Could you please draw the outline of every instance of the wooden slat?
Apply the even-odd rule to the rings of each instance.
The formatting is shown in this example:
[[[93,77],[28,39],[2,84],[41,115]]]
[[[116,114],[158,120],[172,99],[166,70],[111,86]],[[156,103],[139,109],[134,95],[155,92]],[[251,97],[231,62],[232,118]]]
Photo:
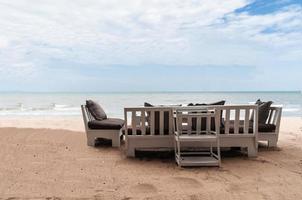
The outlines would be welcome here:
[[[235,109],[235,113],[234,128],[234,134],[239,134],[239,126],[240,122],[239,124],[240,116],[240,109]]]
[[[225,124],[225,134],[229,134],[230,120],[230,109],[226,109],[226,113]]]
[[[150,111],[150,116],[151,114],[150,119],[150,127],[151,135],[152,135],[156,134],[154,133],[155,131],[155,113],[152,109],[152,111]]]
[[[182,121],[183,119],[181,114],[178,118],[177,123],[177,130],[179,135],[182,135],[183,130]]]
[[[160,110],[162,111],[159,111],[160,113],[159,121],[160,119],[159,123],[159,127],[160,125],[159,129],[160,135],[163,135],[164,133],[164,111]]]
[[[125,134],[127,137],[128,133],[128,119],[127,121],[128,116],[127,118],[127,113],[126,109],[124,109],[124,113],[125,125]]]
[[[272,113],[272,117],[269,123],[273,124],[277,124],[276,123],[278,117],[278,113],[281,111],[279,110],[274,109],[273,111],[272,109],[273,115]]]
[[[244,134],[248,134],[249,132],[249,125],[250,113],[250,109],[245,109],[245,113],[244,126]]]
[[[256,108],[255,108],[253,113],[254,113],[253,129],[253,133],[255,136],[255,142],[257,148],[258,135],[257,132],[258,134],[258,120],[259,110],[257,106]]]
[[[206,127],[207,135],[211,130],[211,118],[212,117],[208,116],[206,118]]]
[[[269,115],[267,121],[267,123],[270,123],[273,115],[274,113],[272,109],[269,110]]]
[[[190,135],[191,135],[192,131],[192,119],[194,119],[190,116],[187,116],[187,134]]]
[[[88,121],[90,121],[94,120],[94,118],[91,114],[86,106],[85,105],[85,110],[87,115]]]
[[[220,134],[220,130],[221,118],[221,110],[216,110],[215,113],[216,111],[215,122],[215,129],[216,135],[219,135]]]
[[[145,135],[146,133],[146,127],[145,126],[146,122],[145,115],[145,111],[143,110],[141,110],[141,121],[142,125],[141,123],[141,129],[142,135]]]
[[[196,120],[196,134],[199,134],[197,135],[201,134],[201,117],[197,117]]]
[[[132,126],[131,125],[132,131],[132,135],[136,135],[136,131],[137,133],[136,128],[136,111],[132,111],[132,122],[131,120]]]
[[[276,110],[274,110],[274,116],[271,123],[276,125],[278,120],[278,116],[280,115],[280,109]]]
[[[168,132],[169,135],[173,133],[173,125],[174,121],[173,117],[173,113],[170,109],[169,114],[169,134]]]
[[[280,106],[279,108],[275,108],[276,110],[276,114],[274,122],[275,121],[276,128],[275,132],[278,136],[279,132],[280,124],[281,119],[282,109]]]

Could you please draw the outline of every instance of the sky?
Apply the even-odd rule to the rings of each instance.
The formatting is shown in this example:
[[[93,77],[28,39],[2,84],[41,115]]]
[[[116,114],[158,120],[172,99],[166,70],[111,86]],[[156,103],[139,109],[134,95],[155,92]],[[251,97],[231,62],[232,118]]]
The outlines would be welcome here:
[[[265,91],[302,90],[302,0],[147,0],[0,0],[0,91],[67,92],[154,91]]]

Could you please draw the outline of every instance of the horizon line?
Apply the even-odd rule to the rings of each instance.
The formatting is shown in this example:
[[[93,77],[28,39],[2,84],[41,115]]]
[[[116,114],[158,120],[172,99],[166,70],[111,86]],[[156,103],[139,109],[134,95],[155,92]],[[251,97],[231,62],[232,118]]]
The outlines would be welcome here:
[[[219,90],[207,91],[177,91],[173,90],[169,91],[170,90],[157,91],[153,90],[155,91],[150,90],[148,91],[17,91],[11,90],[13,91],[0,91],[0,93],[287,93],[285,92],[292,93],[302,93],[302,91],[300,90],[258,90],[260,91],[254,90],[245,90],[239,91],[241,90],[225,90],[217,91]]]

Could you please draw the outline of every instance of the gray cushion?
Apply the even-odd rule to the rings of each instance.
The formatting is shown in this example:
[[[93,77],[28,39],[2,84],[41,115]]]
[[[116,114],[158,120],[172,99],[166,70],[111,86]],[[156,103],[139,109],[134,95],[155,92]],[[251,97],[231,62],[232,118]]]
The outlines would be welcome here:
[[[88,122],[88,127],[91,129],[97,129],[101,130],[105,129],[114,130],[118,130],[122,128],[124,124],[124,120],[116,118],[106,118],[108,119],[100,120],[93,120]]]
[[[270,106],[271,106],[273,102],[272,101],[264,102],[263,102],[259,99],[258,99],[255,104],[258,105],[258,123],[261,124],[265,124],[269,115]],[[254,112],[253,110],[250,120],[253,121],[253,118]]]
[[[259,104],[258,111],[258,120],[259,124],[265,124],[269,115],[269,113],[270,107],[273,102],[271,101],[267,101],[269,102],[265,102],[260,105]]]
[[[258,124],[258,131],[261,132],[275,132],[276,128],[276,125],[272,124]]]
[[[86,106],[93,117],[97,120],[102,120],[107,119],[107,115],[106,114],[100,105],[94,101],[91,100],[87,100],[86,102]]]
[[[147,126],[145,130],[145,134],[148,135],[152,134],[151,133],[150,127]],[[142,135],[142,133],[141,129],[137,129],[136,131],[136,135]],[[131,127],[129,128],[128,129],[128,135],[132,135],[133,133],[133,131]],[[170,130],[166,129],[165,128],[164,133],[168,133],[169,131]],[[159,129],[155,129],[155,133],[159,133]],[[125,130],[123,130],[123,134],[125,134]]]
[[[218,105],[224,105],[225,104],[225,100],[222,100],[217,102],[211,103],[207,103],[209,104],[203,103],[199,104],[201,103],[196,103],[195,106],[203,106]]]
[[[223,100],[216,102],[207,104],[205,103],[200,103],[202,104],[196,103],[195,105],[192,103],[188,104],[188,106],[202,106],[219,105],[223,105],[225,104],[225,100]],[[202,131],[206,130],[206,118],[202,118],[201,123],[201,129]],[[197,119],[196,118],[192,118],[192,130],[196,130],[197,126],[196,127],[197,121]],[[211,119],[211,130],[215,130],[215,119],[213,116]],[[221,112],[221,124],[222,122],[222,110]],[[222,123],[221,125],[223,125]]]
[[[261,132],[265,133],[270,132],[274,132],[276,128],[276,125],[272,124],[258,124],[258,131]],[[229,133],[234,133],[234,120],[230,120],[229,131]],[[239,123],[241,126],[240,128],[239,126],[239,133],[244,133],[244,128],[242,127],[244,125],[244,121],[242,120],[240,120]],[[250,121],[249,126],[249,133],[252,133],[253,131],[253,123],[254,122]],[[225,126],[221,127],[221,133],[224,134],[225,132],[225,127],[223,127]]]
[[[255,103],[255,105],[259,105],[258,106],[262,104],[263,103],[265,102],[262,102],[259,98]],[[254,115],[254,110],[253,110],[250,117],[250,120],[253,121]]]

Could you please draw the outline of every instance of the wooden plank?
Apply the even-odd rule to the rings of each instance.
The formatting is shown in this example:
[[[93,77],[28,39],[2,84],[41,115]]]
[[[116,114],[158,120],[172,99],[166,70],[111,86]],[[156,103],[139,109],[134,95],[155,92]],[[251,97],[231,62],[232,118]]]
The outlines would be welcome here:
[[[150,119],[150,127],[151,135],[152,135],[156,134],[154,133],[155,131],[155,113],[152,109],[152,111],[150,111],[150,116],[151,114]]]
[[[206,127],[207,135],[211,130],[211,116],[207,116],[206,119]]]
[[[240,109],[235,109],[235,113],[234,128],[234,134],[239,134],[239,130],[240,120]]]
[[[146,122],[145,115],[145,111],[143,110],[141,110],[141,121],[142,125],[141,123],[141,129],[142,135],[145,135],[146,133],[146,127],[145,126]]]
[[[280,114],[280,109],[276,110],[274,110],[274,116],[271,122],[273,124],[277,125],[278,117]]]
[[[278,107],[280,108],[275,108],[276,110],[276,116],[275,118],[276,122],[275,120],[276,124],[275,122],[276,128],[275,132],[278,138],[279,133],[280,123],[281,121],[282,107]]]
[[[125,134],[127,137],[128,133],[128,124],[127,115],[127,111],[128,110],[124,109],[124,115],[125,123],[124,128],[125,126]],[[127,138],[126,137],[126,139],[127,139]]]
[[[178,135],[182,135],[183,130],[183,126],[182,123],[183,119],[182,115],[178,116],[177,115],[177,120],[178,118],[177,123],[177,127]]]
[[[164,111],[162,110],[159,111],[160,115],[159,120],[160,120],[159,124],[160,128],[159,126],[159,131],[160,133],[158,134],[163,135],[164,135]]]
[[[137,133],[136,128],[136,111],[132,111],[132,122],[131,120],[132,126],[131,125],[132,131],[132,135],[136,135],[136,131]]]
[[[226,112],[225,125],[225,134],[229,134],[230,120],[230,109],[226,108]]]
[[[220,111],[219,109],[215,111],[215,129],[216,135],[219,135],[220,133],[221,119],[221,109]],[[217,147],[219,146],[217,143]]]
[[[187,126],[187,134],[190,135],[191,135],[192,131],[192,119],[194,119],[190,116],[188,116],[186,117],[188,125]]]
[[[88,121],[90,121],[94,120],[94,118],[91,114],[86,106],[85,105],[85,109],[87,114]]]
[[[200,116],[196,118],[196,134],[199,134],[197,135],[201,134],[201,117]]]
[[[244,134],[248,134],[249,132],[249,125],[250,113],[250,109],[245,109],[245,113],[244,126]]]
[[[168,132],[169,136],[171,134],[173,134],[173,124],[174,122],[173,113],[170,109],[169,114],[169,134]]]
[[[267,121],[267,123],[270,123],[273,115],[274,114],[272,109],[269,110],[269,115]]]
[[[255,107],[254,110],[253,114],[254,113],[253,129],[253,135],[255,135],[255,144],[257,149],[258,147],[258,122],[259,108],[257,107]]]

